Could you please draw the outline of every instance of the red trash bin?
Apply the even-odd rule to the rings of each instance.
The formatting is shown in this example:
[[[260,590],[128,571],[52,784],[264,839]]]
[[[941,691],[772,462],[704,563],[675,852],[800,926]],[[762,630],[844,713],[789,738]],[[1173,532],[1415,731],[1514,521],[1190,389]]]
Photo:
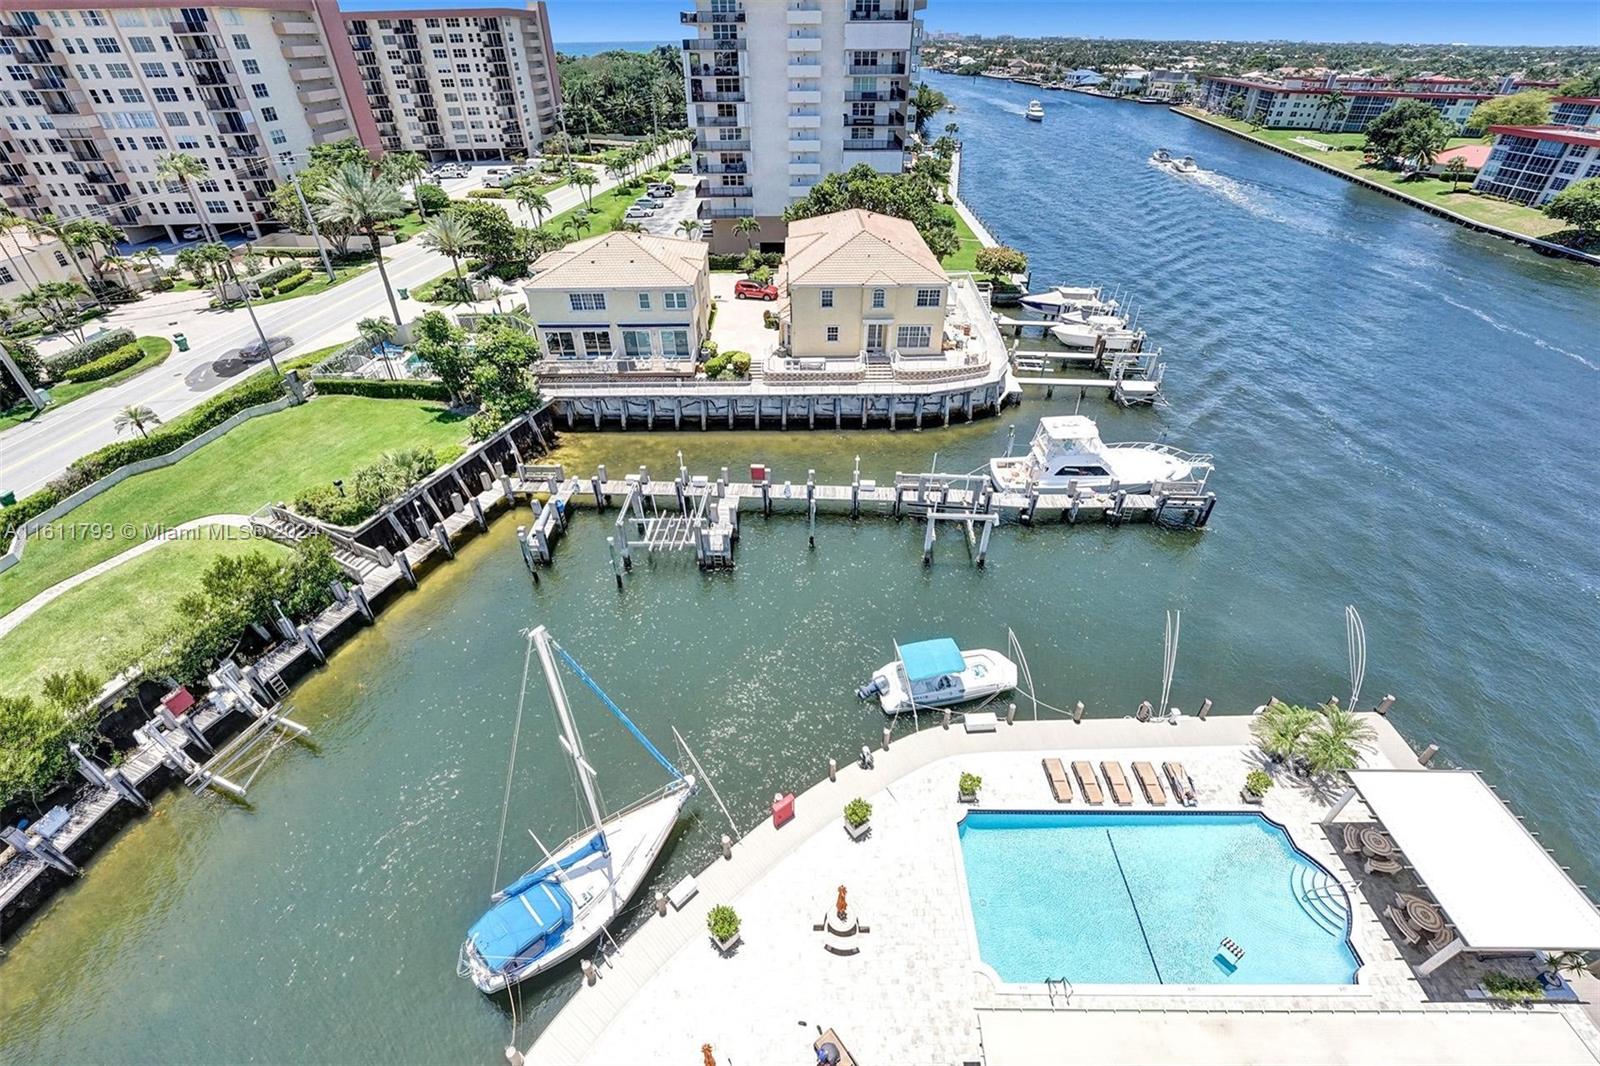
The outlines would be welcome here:
[[[776,795],[772,803],[772,815],[774,827],[780,827],[787,822],[793,819],[795,812],[795,797],[794,793]]]

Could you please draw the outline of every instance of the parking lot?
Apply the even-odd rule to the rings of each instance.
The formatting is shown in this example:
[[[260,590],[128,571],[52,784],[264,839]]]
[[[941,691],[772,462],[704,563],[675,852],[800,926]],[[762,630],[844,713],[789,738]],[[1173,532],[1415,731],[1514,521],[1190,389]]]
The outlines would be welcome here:
[[[692,188],[695,178],[693,174],[673,174],[673,180],[680,190],[650,218],[638,220],[646,231],[655,235],[681,238],[685,236],[678,228],[682,220],[695,218],[697,201]]]

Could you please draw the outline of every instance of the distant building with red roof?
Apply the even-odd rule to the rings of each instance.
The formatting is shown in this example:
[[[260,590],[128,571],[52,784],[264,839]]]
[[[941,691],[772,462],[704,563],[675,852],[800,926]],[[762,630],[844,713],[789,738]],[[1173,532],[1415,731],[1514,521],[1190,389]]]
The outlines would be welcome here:
[[[1578,127],[1589,127],[1600,125],[1600,97],[1578,97],[1556,96],[1551,99],[1552,110],[1551,121],[1554,125]]]
[[[1434,88],[1414,81],[1397,88],[1393,82],[1379,77],[1330,75],[1317,81],[1296,77],[1277,79],[1262,77],[1208,77],[1202,81],[1197,101],[1205,110],[1255,119],[1268,128],[1305,129],[1333,132],[1360,132],[1378,116],[1405,99],[1417,99],[1432,106],[1459,131],[1478,104],[1496,95],[1487,91],[1461,91],[1460,86],[1471,83],[1452,78]]]

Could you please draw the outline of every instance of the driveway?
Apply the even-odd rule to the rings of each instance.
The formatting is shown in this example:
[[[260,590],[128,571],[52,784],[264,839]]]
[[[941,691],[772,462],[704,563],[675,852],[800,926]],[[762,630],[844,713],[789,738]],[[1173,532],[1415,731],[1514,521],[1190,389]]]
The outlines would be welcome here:
[[[750,353],[754,363],[761,363],[772,351],[779,341],[779,331],[764,327],[763,312],[777,309],[782,302],[733,298],[734,283],[744,276],[734,272],[720,272],[711,274],[710,285],[711,293],[718,306],[717,315],[711,331],[712,337],[721,351],[738,350]]]
[[[646,232],[662,236],[682,238],[686,236],[677,228],[683,219],[695,219],[697,202],[692,190],[694,176],[674,174],[673,179],[680,189],[651,219],[641,220]]]

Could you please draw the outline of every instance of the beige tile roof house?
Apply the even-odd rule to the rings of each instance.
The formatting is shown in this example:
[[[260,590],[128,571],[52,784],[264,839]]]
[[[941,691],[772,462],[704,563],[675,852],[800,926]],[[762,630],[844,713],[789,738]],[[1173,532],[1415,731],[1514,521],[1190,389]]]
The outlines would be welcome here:
[[[626,232],[611,232],[576,242],[542,256],[534,262],[525,288],[569,288],[576,285],[603,286],[618,284],[634,287],[663,287],[693,284],[701,271],[708,269],[708,250],[704,241],[662,237]]]
[[[859,209],[853,209],[790,222],[785,247],[785,279],[789,285],[865,285],[877,282],[892,284],[945,283],[948,276],[910,221]]]

